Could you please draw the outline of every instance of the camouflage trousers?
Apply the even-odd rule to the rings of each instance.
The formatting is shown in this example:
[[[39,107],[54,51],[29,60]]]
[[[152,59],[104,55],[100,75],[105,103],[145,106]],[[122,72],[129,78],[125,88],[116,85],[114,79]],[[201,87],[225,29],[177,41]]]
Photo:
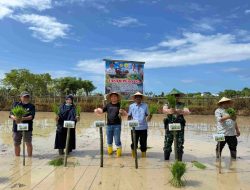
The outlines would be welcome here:
[[[168,131],[170,130],[165,129],[165,133],[164,148],[163,147],[164,152],[171,153],[172,151],[172,144],[174,140],[174,132],[172,131]],[[176,131],[177,147],[177,153],[179,154],[183,154],[184,144],[184,129],[180,130],[182,131]]]

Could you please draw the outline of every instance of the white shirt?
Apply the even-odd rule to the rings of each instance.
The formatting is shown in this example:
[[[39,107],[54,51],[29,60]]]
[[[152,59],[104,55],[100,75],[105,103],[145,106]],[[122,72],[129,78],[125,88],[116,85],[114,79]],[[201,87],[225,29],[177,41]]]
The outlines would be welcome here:
[[[219,108],[215,110],[215,116],[217,127],[217,132],[220,133],[224,134],[226,136],[235,136],[236,134],[235,126],[236,124],[234,120],[230,119],[228,119],[223,122],[221,122],[221,118],[224,116],[228,115],[228,113],[226,113],[225,109],[221,108]]]
[[[106,70],[106,74],[112,75],[116,75],[116,70],[113,68],[109,68]]]

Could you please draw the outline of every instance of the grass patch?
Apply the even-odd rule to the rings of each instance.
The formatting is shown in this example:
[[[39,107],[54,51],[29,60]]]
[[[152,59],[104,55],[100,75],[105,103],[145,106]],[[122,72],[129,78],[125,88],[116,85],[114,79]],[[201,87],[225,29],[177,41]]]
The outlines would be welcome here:
[[[56,158],[54,159],[50,161],[49,160],[49,165],[55,166],[59,166],[63,165],[64,161],[63,158]]]
[[[191,161],[192,164],[197,168],[202,169],[206,169],[207,166],[197,161]]]

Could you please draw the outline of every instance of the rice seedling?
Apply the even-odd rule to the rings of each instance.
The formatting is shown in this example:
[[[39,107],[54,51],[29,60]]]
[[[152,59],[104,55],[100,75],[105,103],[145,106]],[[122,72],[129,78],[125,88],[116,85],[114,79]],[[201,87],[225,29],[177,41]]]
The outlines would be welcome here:
[[[170,109],[171,108],[175,108],[176,106],[176,100],[175,96],[171,95],[168,95],[167,98],[168,104]]]
[[[23,116],[24,116],[29,113],[26,109],[21,106],[17,106],[15,107],[11,110],[12,114],[16,117],[16,123],[20,123]]]
[[[179,188],[184,186],[185,185],[182,179],[182,178],[186,171],[186,164],[182,162],[178,161],[174,161],[176,162],[170,166],[170,170],[172,175],[172,179],[170,180],[170,184],[175,187]]]
[[[81,112],[81,106],[77,105],[79,106],[76,106],[76,112],[77,116],[80,116]]]
[[[233,117],[236,116],[236,110],[232,108],[228,108],[227,110],[226,108],[226,111],[229,115]]]
[[[120,108],[123,109],[127,109],[128,105],[128,101],[124,100],[121,100],[120,103]]]
[[[55,166],[59,166],[63,165],[63,158],[56,158],[54,159],[50,161],[49,160],[49,165]]]
[[[158,113],[158,108],[160,107],[156,104],[153,103],[149,105],[149,111],[150,115],[152,115]]]
[[[52,111],[53,112],[57,115],[59,114],[60,110],[58,105],[54,103],[54,105],[53,103],[51,107]]]
[[[192,164],[197,168],[202,169],[206,169],[207,166],[197,161],[191,161]]]

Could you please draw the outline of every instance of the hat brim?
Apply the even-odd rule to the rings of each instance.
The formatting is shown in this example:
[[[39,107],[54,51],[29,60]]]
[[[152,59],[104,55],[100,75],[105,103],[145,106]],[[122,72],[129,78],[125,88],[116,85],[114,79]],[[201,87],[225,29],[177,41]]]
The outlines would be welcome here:
[[[30,94],[23,94],[19,96],[22,97],[28,97],[26,96],[30,97]]]
[[[121,101],[121,95],[119,93],[115,92],[110,92],[112,93],[107,94],[106,98],[109,102],[111,99],[111,95],[113,94],[117,95],[119,101],[120,99]]]
[[[145,98],[145,96],[143,95],[134,95],[131,97],[134,101],[136,96],[141,96],[143,101]]]
[[[220,101],[216,104],[219,105],[220,105],[224,103],[233,103],[235,101],[231,100],[227,100],[225,101]]]

